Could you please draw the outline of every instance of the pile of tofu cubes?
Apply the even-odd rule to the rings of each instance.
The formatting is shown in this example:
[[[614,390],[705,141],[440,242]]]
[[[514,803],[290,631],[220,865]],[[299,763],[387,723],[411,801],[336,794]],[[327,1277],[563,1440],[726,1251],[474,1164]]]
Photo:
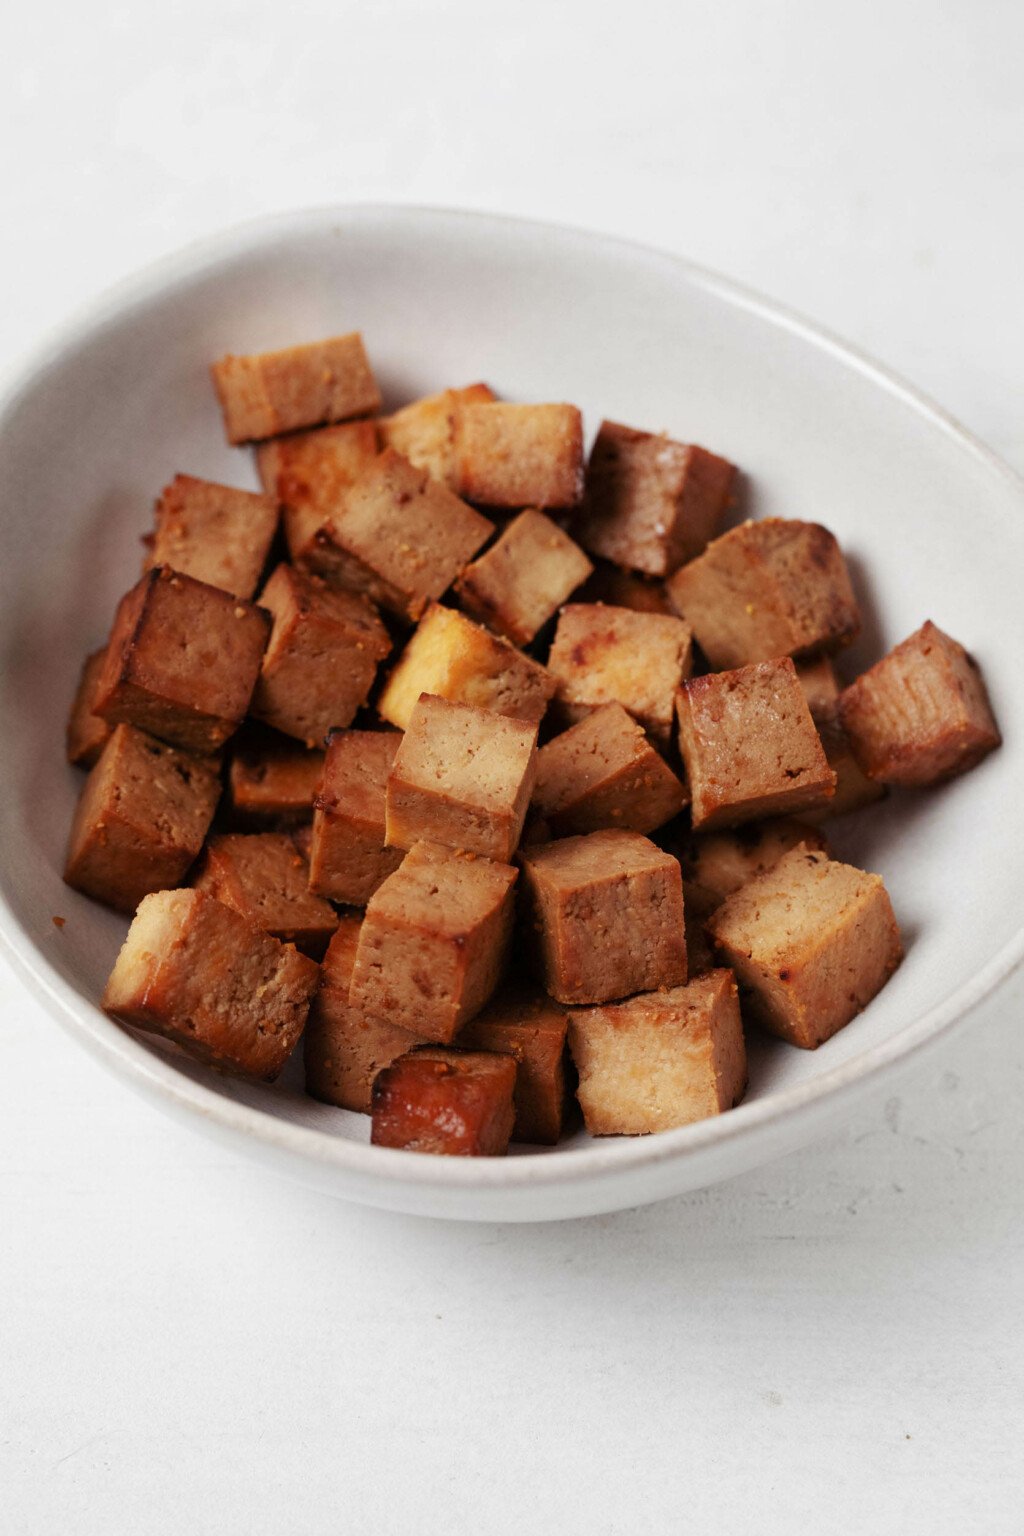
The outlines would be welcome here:
[[[735,468],[706,449],[605,421],[586,459],[582,418],[574,405],[502,403],[485,384],[447,390],[386,415],[360,335],[221,361],[211,370],[230,443],[254,444],[262,495],[180,475],[160,495],[140,581],[120,600],[106,644],[86,661],[68,728],[68,758],[88,771],[70,835],[65,879],[82,894],[134,916],[102,1001],[111,1014],[222,1071],[273,1081],[302,1039],[307,1092],[326,1103],[371,1114],[375,1144],[451,1155],[503,1154],[511,1141],[554,1145],[569,1127],[574,1095],[592,1135],[661,1132],[732,1108],[747,1084],[744,1028],[763,1027],[795,1047],[817,1048],[865,1007],[901,961],[900,933],[882,879],[832,859],[820,823],[871,805],[892,785],[929,786],[973,766],[1000,740],[978,669],[963,647],[930,622],[843,689],[830,659],[858,633],[859,614],[840,546],[824,526],[777,519],[735,524]]]

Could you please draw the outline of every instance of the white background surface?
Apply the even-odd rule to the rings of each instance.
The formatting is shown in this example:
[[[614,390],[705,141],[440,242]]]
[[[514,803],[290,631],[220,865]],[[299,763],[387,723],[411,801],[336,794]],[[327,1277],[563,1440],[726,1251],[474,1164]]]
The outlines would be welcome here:
[[[928,1058],[895,1094],[815,1148],[727,1186],[635,1213],[546,1228],[455,1227],[358,1211],[277,1181],[154,1115],[82,1055],[0,967],[0,1533],[513,1532],[791,1532],[796,1521],[840,1533],[1020,1532],[1022,1368],[1024,990],[1019,981]],[[217,0],[162,6],[38,2],[4,10],[6,81],[0,100],[0,189],[4,218],[0,359],[5,364],[77,304],[148,259],[232,220],[291,205],[366,198],[476,206],[591,225],[679,250],[794,305],[905,372],[1023,470],[1021,248],[1024,231],[1024,9],[1014,1],[696,4],[394,3],[273,6]]]

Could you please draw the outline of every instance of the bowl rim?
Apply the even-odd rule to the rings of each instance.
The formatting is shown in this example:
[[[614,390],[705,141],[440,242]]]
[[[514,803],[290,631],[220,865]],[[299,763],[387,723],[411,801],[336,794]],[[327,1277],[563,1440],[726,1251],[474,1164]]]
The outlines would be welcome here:
[[[303,1125],[222,1094],[177,1070],[173,1062],[113,1021],[64,978],[30,937],[0,889],[0,946],[17,974],[56,1020],[127,1082],[186,1115],[234,1137],[250,1138],[299,1160],[325,1165],[367,1184],[402,1185],[440,1191],[553,1188],[649,1168],[705,1151],[748,1143],[771,1126],[805,1120],[827,1100],[850,1099],[853,1087],[867,1087],[887,1068],[904,1061],[957,1025],[1024,961],[1024,922],[988,963],[937,1004],[885,1039],[811,1080],[744,1103],[727,1113],[653,1136],[602,1140],[549,1154],[495,1159],[446,1159],[369,1145],[320,1127]],[[553,221],[433,205],[362,201],[314,206],[255,217],[194,240],[125,277],[51,327],[40,342],[5,371],[0,390],[0,433],[9,414],[65,352],[86,342],[92,334],[211,266],[260,248],[275,236],[311,234],[348,221],[460,222],[497,230],[509,226],[602,249],[621,260],[666,262],[694,286],[756,316],[830,356],[900,401],[1003,481],[1024,507],[1024,478],[944,409],[894,372],[817,323],[733,280],[674,253],[645,243]]]

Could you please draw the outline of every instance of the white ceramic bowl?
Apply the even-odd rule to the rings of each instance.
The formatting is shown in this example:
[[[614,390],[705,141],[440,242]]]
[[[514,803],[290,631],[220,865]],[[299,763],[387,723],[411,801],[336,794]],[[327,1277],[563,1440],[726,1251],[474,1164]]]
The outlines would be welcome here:
[[[806,323],[676,258],[591,234],[485,216],[404,208],[352,207],[292,215],[249,226],[188,250],[123,286],[50,342],[0,405],[0,651],[4,700],[0,741],[0,931],[21,971],[73,1035],[163,1109],[309,1183],[355,1200],[404,1211],[479,1219],[549,1219],[637,1205],[739,1173],[812,1138],[958,1019],[1019,961],[1024,947],[1018,872],[1022,865],[1020,661],[1024,658],[1024,487],[1007,468],[915,392]],[[249,454],[226,447],[205,368],[221,353],[262,350],[359,327],[391,402],[484,376],[508,398],[577,401],[593,429],[601,415],[701,442],[738,462],[746,473],[746,512],[823,520],[848,549],[867,620],[852,664],[868,663],[930,616],[980,658],[1006,738],[1002,749],[967,777],[929,795],[898,796],[835,835],[840,852],[885,875],[908,944],[905,965],[865,1013],[815,1054],[755,1041],[749,1097],[737,1111],[657,1137],[590,1142],[583,1134],[557,1149],[486,1161],[433,1158],[369,1147],[367,1120],[305,1099],[294,1071],[275,1088],[240,1085],[183,1064],[108,1020],[95,1005],[127,924],[61,884],[64,838],[81,778],[63,762],[62,732],[81,657],[104,640],[115,600],[138,575],[139,545],[156,491],[178,470],[255,487]]]

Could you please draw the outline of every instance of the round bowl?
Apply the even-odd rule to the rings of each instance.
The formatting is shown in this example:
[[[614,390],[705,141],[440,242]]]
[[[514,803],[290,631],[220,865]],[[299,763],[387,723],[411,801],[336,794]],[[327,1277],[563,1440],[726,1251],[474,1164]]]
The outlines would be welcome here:
[[[473,1219],[545,1220],[634,1206],[737,1174],[808,1141],[883,1085],[918,1050],[948,1029],[1019,962],[1024,944],[1017,873],[1024,856],[1018,756],[1024,695],[1014,672],[1024,654],[1024,486],[1005,466],[920,395],[811,325],[675,257],[588,233],[488,216],[412,208],[350,207],[279,216],[193,247],[126,284],[51,339],[0,403],[0,636],[4,727],[0,740],[0,932],[22,974],[76,1039],[162,1109],[308,1183],[351,1199],[396,1210]],[[82,656],[103,642],[117,598],[138,577],[139,545],[155,495],[177,470],[256,488],[250,453],[226,447],[206,365],[222,353],[257,351],[360,328],[390,404],[484,376],[504,397],[578,402],[592,430],[603,415],[707,445],[743,467],[746,514],[818,519],[833,529],[848,552],[866,620],[848,676],[931,617],[978,656],[1005,736],[1004,746],[971,774],[933,793],[892,796],[881,808],[833,825],[840,854],[884,875],[906,938],[907,960],[878,998],[842,1032],[814,1053],[752,1040],[750,1094],[736,1111],[652,1138],[591,1141],[581,1132],[555,1150],[516,1149],[507,1159],[442,1159],[370,1147],[367,1119],[307,1100],[294,1069],[275,1087],[244,1085],[191,1066],[107,1019],[96,1004],[127,924],[61,884],[64,841],[81,778],[63,762],[63,727]]]

